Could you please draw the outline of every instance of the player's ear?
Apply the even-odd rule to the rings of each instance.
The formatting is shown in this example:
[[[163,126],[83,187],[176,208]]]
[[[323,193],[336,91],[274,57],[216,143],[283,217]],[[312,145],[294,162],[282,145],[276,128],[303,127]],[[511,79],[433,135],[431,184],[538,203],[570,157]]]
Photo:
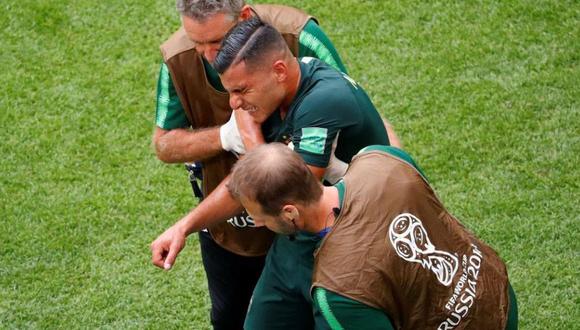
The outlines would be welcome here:
[[[239,21],[243,21],[248,19],[252,17],[252,11],[250,5],[247,4],[243,6],[240,12],[239,19]]]
[[[272,66],[273,72],[276,77],[277,82],[282,82],[286,80],[288,71],[288,68],[285,61],[281,59],[275,61]]]
[[[297,220],[299,217],[299,212],[297,208],[293,205],[289,204],[288,205],[284,205],[282,209],[282,219],[287,222],[291,222]]]

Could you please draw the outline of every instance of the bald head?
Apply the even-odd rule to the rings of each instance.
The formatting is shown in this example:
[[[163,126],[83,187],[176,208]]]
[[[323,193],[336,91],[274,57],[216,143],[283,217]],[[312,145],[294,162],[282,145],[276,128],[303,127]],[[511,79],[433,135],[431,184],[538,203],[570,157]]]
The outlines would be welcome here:
[[[264,212],[274,216],[278,215],[285,204],[302,204],[306,206],[319,200],[322,194],[322,187],[300,156],[283,144],[279,143],[264,144],[249,152],[234,166],[228,188],[231,194],[238,199],[244,198],[258,203]]]
[[[281,58],[292,57],[291,53],[283,38],[278,31],[271,26],[263,22],[257,17],[253,17],[238,24],[226,35],[222,43],[221,48],[213,64],[214,67],[219,74],[223,74],[229,67],[241,62],[245,62],[247,68],[255,68],[269,60],[274,56]]]

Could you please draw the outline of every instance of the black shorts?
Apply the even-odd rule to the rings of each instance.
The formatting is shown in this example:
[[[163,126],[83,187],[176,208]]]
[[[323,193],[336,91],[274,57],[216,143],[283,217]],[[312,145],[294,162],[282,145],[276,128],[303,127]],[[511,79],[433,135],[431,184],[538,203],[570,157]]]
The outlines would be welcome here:
[[[244,322],[248,306],[255,286],[264,266],[265,256],[255,257],[247,257],[238,255],[224,249],[213,240],[208,232],[201,231],[199,235],[202,259],[206,273],[211,302],[211,322],[215,330],[225,329],[230,330],[243,329]]]

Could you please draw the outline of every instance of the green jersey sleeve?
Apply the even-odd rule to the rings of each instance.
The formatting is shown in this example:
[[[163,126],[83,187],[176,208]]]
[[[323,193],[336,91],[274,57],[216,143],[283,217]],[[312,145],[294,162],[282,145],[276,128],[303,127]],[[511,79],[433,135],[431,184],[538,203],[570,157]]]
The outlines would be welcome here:
[[[162,62],[160,70],[157,87],[157,97],[156,116],[155,121],[157,126],[163,129],[168,130],[179,128],[184,128],[190,126],[190,124],[186,116],[174,86],[168,69],[166,64]]]
[[[378,329],[393,330],[393,326],[387,315],[382,311],[348,298],[322,288],[316,287],[313,292],[315,314],[321,314],[328,326],[332,330],[345,329],[374,330]]]
[[[352,99],[338,96],[334,97],[330,97],[323,91],[319,90],[310,95],[308,102],[305,101],[296,111],[292,136],[292,141],[295,151],[300,154],[307,164],[323,168],[327,167],[332,153],[333,144],[338,137],[342,129],[356,124],[359,121],[356,104],[352,104]]]
[[[299,52],[298,57],[314,57],[319,59],[336,69],[347,74],[346,68],[333,44],[328,37],[316,22],[311,19],[307,23],[299,35]]]

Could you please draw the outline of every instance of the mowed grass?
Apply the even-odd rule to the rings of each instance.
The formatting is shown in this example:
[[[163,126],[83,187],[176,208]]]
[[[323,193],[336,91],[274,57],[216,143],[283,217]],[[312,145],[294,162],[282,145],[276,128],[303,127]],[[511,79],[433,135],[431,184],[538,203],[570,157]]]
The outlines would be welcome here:
[[[150,144],[154,114],[156,81],[160,60],[158,47],[180,24],[172,1],[6,1],[0,3],[0,153],[0,217],[0,328],[209,328],[209,299],[196,236],[192,236],[174,269],[166,273],[151,266],[148,244],[194,204],[185,172],[180,165],[167,166],[156,159]],[[522,329],[571,329],[579,327],[579,192],[580,132],[579,103],[580,5],[575,1],[412,1],[283,1],[277,2],[300,7],[317,16],[345,60],[351,76],[363,85],[382,113],[392,122],[406,147],[424,169],[446,206],[480,237],[496,249],[508,265],[511,281],[518,295]]]

